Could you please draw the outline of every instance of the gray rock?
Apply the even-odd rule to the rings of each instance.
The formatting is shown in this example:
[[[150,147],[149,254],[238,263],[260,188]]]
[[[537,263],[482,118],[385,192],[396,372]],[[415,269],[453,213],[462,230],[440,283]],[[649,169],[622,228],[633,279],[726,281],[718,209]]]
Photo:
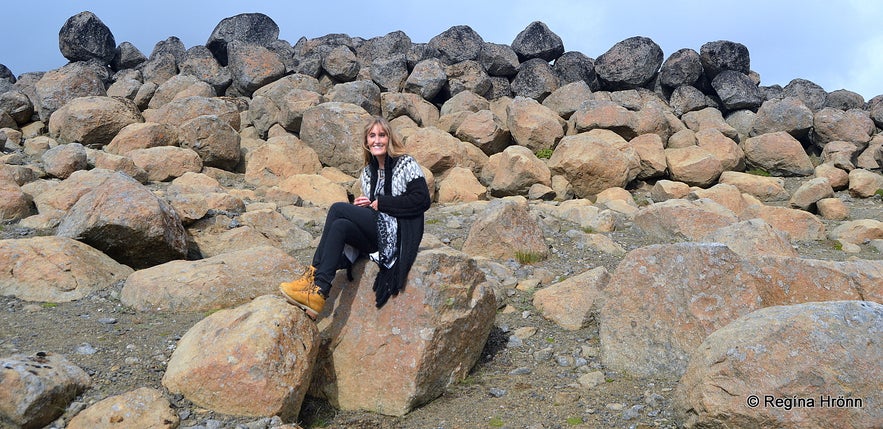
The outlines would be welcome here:
[[[149,267],[175,259],[183,259],[186,254],[186,234],[179,218],[172,208],[148,189],[133,179],[121,173],[115,173],[100,185],[81,197],[66,213],[58,227],[56,235],[63,237],[76,238],[102,251],[119,262],[137,268]]]
[[[825,103],[825,107],[830,107],[842,110],[861,109],[865,107],[864,99],[860,94],[843,89],[828,92]]]
[[[295,73],[299,70],[300,62],[296,57],[296,53],[292,46],[287,41],[281,40],[274,40],[266,47],[278,56],[280,60],[285,66],[285,74]]]
[[[756,84],[746,75],[740,72],[729,70],[721,70],[712,81],[712,86],[716,92],[722,103],[724,108],[729,111],[743,109],[754,109],[758,107],[762,104],[763,100]]]
[[[518,56],[512,48],[506,45],[486,42],[482,47],[478,60],[490,76],[509,77],[515,75],[519,64]]]
[[[632,89],[645,86],[651,82],[656,75],[663,61],[663,53],[661,48],[651,39],[644,37],[636,36],[624,40],[617,43],[607,51],[595,60],[595,71],[601,83],[601,88],[607,90]]]
[[[360,44],[356,50],[357,56],[367,62],[394,57],[403,56],[407,57],[412,45],[411,39],[402,31],[394,31],[383,36],[375,37],[367,40]]]
[[[279,27],[269,16],[259,13],[245,13],[226,18],[219,22],[212,32],[205,46],[210,50],[221,65],[226,66],[228,62],[227,44],[233,41],[242,41],[266,47],[279,37]]]
[[[167,54],[172,55],[175,59],[176,63],[180,63],[183,59],[186,51],[184,44],[177,36],[172,36],[164,40],[156,43],[153,50],[148,58],[148,60],[155,58],[160,55]]]
[[[702,61],[699,53],[692,49],[684,48],[675,52],[667,58],[661,67],[659,75],[659,83],[666,87],[672,88],[676,88],[682,85],[694,85],[703,74],[703,70]]]
[[[783,89],[783,95],[786,96],[798,97],[808,107],[814,112],[820,110],[825,106],[827,95],[826,91],[820,86],[808,80],[798,78],[790,81]]]
[[[785,97],[785,98],[765,101],[758,110],[751,128],[749,136],[754,136],[781,131],[787,132],[797,139],[804,139],[813,125],[813,112],[798,97]]]
[[[484,41],[478,33],[468,26],[462,25],[452,27],[436,36],[431,39],[427,45],[427,48],[433,57],[440,59],[445,64],[450,65],[464,61],[477,59],[484,44]]]
[[[559,83],[558,76],[546,60],[535,58],[522,63],[519,67],[518,73],[511,83],[512,90],[515,95],[534,99],[541,102],[559,87]]]
[[[705,75],[710,80],[714,79],[721,71],[729,70],[741,73],[747,75],[750,71],[750,57],[747,47],[739,43],[722,40],[704,43],[700,48],[700,57]]]
[[[179,139],[181,148],[190,148],[200,155],[204,166],[218,168],[232,172],[239,162],[241,154],[240,145],[240,134],[225,121],[214,115],[203,115],[182,123],[179,128]]]
[[[90,96],[102,96],[106,94],[105,85],[106,76],[102,75],[91,64],[84,62],[73,62],[55,70],[45,73],[34,85],[35,95],[34,104],[41,120],[47,123],[52,113],[53,113],[74,98]]]
[[[178,66],[180,75],[193,76],[211,85],[216,94],[224,94],[232,82],[232,76],[228,68],[221,66],[217,61],[208,48],[202,45],[197,45],[187,50]]]
[[[30,121],[34,111],[34,107],[30,99],[22,92],[15,90],[12,90],[0,93],[0,111],[6,112],[17,124],[21,125]]]
[[[178,66],[174,55],[167,53],[157,55],[153,58],[146,61],[137,67],[142,73],[145,83],[150,82],[160,85],[169,79],[178,74]]]
[[[361,67],[359,62],[354,52],[347,46],[340,45],[333,48],[322,58],[322,67],[328,75],[337,81],[342,82],[349,82],[356,78]]]
[[[680,85],[672,93],[670,97],[669,103],[672,108],[675,115],[680,116],[688,112],[701,110],[709,106],[707,98],[699,89],[689,85]]]
[[[403,91],[417,94],[427,100],[432,100],[442,89],[447,82],[447,75],[443,64],[439,59],[431,58],[417,63],[408,77],[405,82]]]
[[[0,418],[0,422],[5,427],[10,424],[14,427],[36,428],[46,426],[62,415],[69,404],[82,392],[90,386],[91,381],[86,372],[60,355],[44,352],[38,352],[33,355],[14,355],[0,359],[0,379],[4,380],[0,394],[0,410],[4,411]]]
[[[371,63],[370,72],[371,79],[380,87],[383,92],[400,92],[408,75],[407,60],[405,54],[401,54],[391,57],[385,57],[376,59]]]
[[[108,27],[92,12],[85,11],[71,17],[66,21],[59,32],[59,48],[63,56],[72,62],[94,60],[98,60],[101,64],[109,65],[114,58],[116,45],[113,35]]]
[[[123,42],[116,48],[114,56],[111,62],[111,66],[113,70],[122,70],[134,68],[146,61],[147,57],[131,43],[127,41]]]
[[[469,91],[479,95],[484,96],[491,88],[491,84],[490,79],[483,67],[477,61],[471,60],[467,60],[445,67],[445,73],[447,76],[447,82],[443,89],[444,95],[449,98],[463,91]]]
[[[569,51],[558,57],[554,62],[553,69],[557,75],[561,85],[565,85],[572,82],[583,81],[593,90],[597,90],[599,86],[595,70],[595,64],[594,60],[579,52],[575,51]]]
[[[561,38],[554,33],[543,23],[539,21],[534,21],[518,34],[511,44],[512,48],[516,53],[520,61],[525,61],[536,58],[539,58],[549,62],[554,60],[564,53],[564,46]]]
[[[232,41],[227,44],[229,67],[233,82],[228,91],[233,90],[240,95],[251,96],[255,90],[282,77],[285,72],[285,66],[281,61],[276,53],[261,45],[239,41]]]
[[[350,103],[363,108],[369,113],[373,115],[380,115],[381,111],[380,104],[381,89],[374,82],[367,80],[359,80],[361,81],[348,82],[335,85],[326,95],[326,99],[331,102]]]

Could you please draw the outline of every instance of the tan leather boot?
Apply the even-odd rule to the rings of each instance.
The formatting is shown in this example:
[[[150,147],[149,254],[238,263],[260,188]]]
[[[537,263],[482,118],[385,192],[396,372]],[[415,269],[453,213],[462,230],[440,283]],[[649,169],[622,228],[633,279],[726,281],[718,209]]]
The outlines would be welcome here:
[[[308,266],[304,271],[300,278],[289,282],[281,283],[279,286],[280,291],[287,295],[295,291],[301,291],[310,289],[314,284],[315,272],[316,268],[312,266]]]
[[[297,290],[289,292],[282,290],[283,294],[290,303],[302,308],[311,319],[315,320],[320,312],[323,310],[326,298],[322,293],[320,288],[314,284],[311,289],[303,290]]]

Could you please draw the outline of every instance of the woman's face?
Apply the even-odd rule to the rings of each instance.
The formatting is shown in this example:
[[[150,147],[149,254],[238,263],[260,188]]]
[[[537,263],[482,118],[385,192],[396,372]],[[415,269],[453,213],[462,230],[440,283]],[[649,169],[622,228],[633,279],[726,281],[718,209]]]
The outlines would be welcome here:
[[[389,143],[389,136],[379,124],[375,124],[369,131],[367,135],[367,142],[368,149],[373,156],[378,157],[385,157],[387,151],[387,147]]]

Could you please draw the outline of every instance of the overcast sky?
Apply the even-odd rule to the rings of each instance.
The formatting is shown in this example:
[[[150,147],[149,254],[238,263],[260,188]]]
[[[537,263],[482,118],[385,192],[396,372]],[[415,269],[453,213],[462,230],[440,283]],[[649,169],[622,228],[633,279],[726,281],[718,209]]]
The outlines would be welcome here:
[[[94,12],[111,30],[118,44],[127,40],[148,56],[157,42],[176,35],[188,48],[205,43],[219,20],[241,13],[261,12],[269,16],[280,26],[280,38],[293,44],[301,37],[312,38],[336,32],[368,39],[401,29],[416,43],[428,42],[432,37],[455,25],[469,25],[488,42],[508,44],[532,21],[542,21],[563,40],[565,49],[597,58],[617,42],[633,36],[647,36],[660,45],[666,58],[681,47],[697,50],[706,42],[725,40],[741,43],[749,49],[752,69],[761,75],[761,85],[785,85],[794,78],[809,79],[829,91],[845,89],[857,92],[867,100],[883,92],[883,3],[876,0],[822,1],[818,0],[747,0],[724,2],[707,1],[649,0],[581,1],[545,0],[476,1],[446,0],[425,2],[365,1],[214,0],[84,1],[48,0],[37,2],[4,2],[0,39],[0,64],[6,65],[17,76],[26,72],[51,70],[67,63],[58,50],[58,31],[69,17],[86,10]]]

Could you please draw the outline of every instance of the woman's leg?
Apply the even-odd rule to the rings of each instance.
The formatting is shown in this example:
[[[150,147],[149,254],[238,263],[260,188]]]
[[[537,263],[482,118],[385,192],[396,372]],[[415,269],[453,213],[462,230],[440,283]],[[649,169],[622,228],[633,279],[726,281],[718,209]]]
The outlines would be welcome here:
[[[327,215],[321,239],[313,258],[313,265],[316,269],[315,281],[324,295],[328,295],[332,281],[339,266],[345,244],[349,244],[366,253],[371,253],[377,251],[377,239],[376,213],[372,208],[360,207],[351,204],[339,202],[332,205]]]

